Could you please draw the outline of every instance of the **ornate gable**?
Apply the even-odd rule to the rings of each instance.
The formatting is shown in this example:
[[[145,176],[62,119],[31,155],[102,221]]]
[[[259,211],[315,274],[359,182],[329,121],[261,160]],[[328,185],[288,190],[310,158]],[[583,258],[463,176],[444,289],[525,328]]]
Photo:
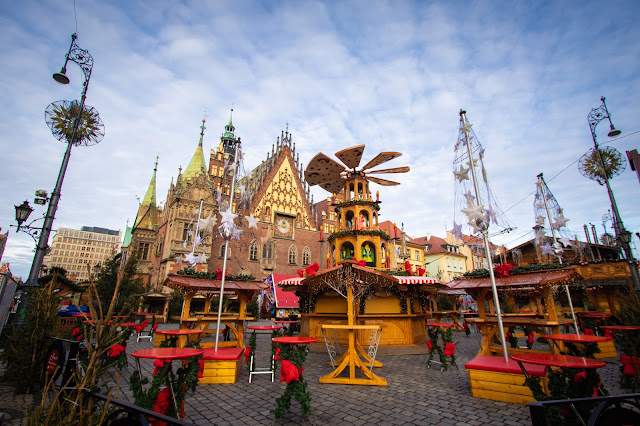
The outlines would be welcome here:
[[[311,208],[306,196],[299,173],[296,168],[289,148],[285,146],[266,176],[251,203],[248,210],[257,218],[265,222],[273,223],[276,215],[280,215],[292,218],[293,226],[305,229],[315,230],[316,224],[311,212]]]

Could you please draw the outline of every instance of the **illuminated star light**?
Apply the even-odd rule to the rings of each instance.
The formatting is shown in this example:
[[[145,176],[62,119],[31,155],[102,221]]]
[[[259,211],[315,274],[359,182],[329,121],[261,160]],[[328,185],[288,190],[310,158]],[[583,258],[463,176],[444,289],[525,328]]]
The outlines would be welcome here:
[[[551,245],[547,242],[543,247],[542,245],[542,254],[553,255],[555,254],[553,249]]]
[[[461,212],[468,216],[469,221],[470,223],[473,219],[477,219],[484,220],[484,213],[483,209],[484,209],[482,205],[472,205],[474,204],[470,205],[466,208],[465,209],[461,209]]]
[[[233,239],[240,240],[240,235],[244,231],[239,228],[234,226],[231,237]]]
[[[536,224],[540,226],[544,226],[545,221],[545,217],[541,216],[537,216],[536,220]]]
[[[464,180],[469,180],[468,173],[470,170],[470,168],[466,168],[466,169],[461,165],[459,170],[457,171],[454,170],[454,174],[456,179],[460,182]]]
[[[572,245],[572,244],[571,240],[565,237],[561,238],[559,240],[564,246],[565,247],[571,247]]]
[[[207,232],[211,232],[216,224],[218,219],[214,216],[209,215],[207,218],[199,220],[199,228],[204,231]]]

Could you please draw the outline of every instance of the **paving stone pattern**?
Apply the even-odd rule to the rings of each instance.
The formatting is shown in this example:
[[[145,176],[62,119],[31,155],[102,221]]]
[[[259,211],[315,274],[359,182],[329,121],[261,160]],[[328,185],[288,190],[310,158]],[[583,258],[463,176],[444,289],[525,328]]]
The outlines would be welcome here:
[[[384,364],[374,372],[388,381],[388,387],[321,384],[317,380],[332,371],[327,353],[315,345],[309,353],[304,368],[304,378],[307,382],[312,401],[311,405],[312,415],[308,418],[302,417],[299,404],[293,399],[290,411],[277,421],[270,412],[275,406],[275,399],[283,394],[286,384],[280,381],[279,370],[273,384],[269,375],[255,375],[249,385],[246,368],[237,383],[199,385],[194,393],[189,393],[185,400],[186,420],[198,425],[298,425],[303,424],[326,425],[340,424],[361,425],[531,425],[528,406],[493,401],[471,397],[468,376],[464,364],[475,356],[480,346],[479,335],[473,333],[468,337],[462,332],[454,334],[458,369],[452,367],[442,373],[436,363],[428,369],[426,353],[397,355],[379,354],[377,359]],[[0,412],[3,416],[0,425],[23,426],[25,409],[32,401],[31,396],[14,396],[10,387],[0,385]],[[629,393],[619,386],[619,361],[607,358],[607,367],[598,370],[605,385],[611,394]],[[270,334],[259,333],[257,339],[257,367],[267,366],[270,349]],[[135,363],[132,358],[124,371],[119,398],[133,400],[126,380],[135,369]],[[127,352],[152,346],[148,340],[137,343],[133,337],[129,341]],[[150,378],[153,370],[152,360],[141,360],[143,373]],[[176,325],[164,324],[160,328],[170,328]],[[269,324],[260,320],[259,324]]]

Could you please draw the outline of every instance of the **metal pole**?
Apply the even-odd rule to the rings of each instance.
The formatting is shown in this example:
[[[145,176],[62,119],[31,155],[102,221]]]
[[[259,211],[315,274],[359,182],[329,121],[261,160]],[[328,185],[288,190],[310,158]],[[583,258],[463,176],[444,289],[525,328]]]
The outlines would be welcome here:
[[[498,296],[497,287],[493,270],[493,265],[489,247],[488,230],[488,224],[482,231],[486,259],[491,282],[494,305],[496,313],[503,352],[504,362],[509,363],[509,355],[507,350],[506,341],[502,319],[502,315]],[[468,132],[464,132],[467,149],[469,157],[469,163],[472,174],[476,199],[480,203],[480,193],[475,170],[473,156]],[[463,126],[467,124],[466,112],[461,109],[460,114],[462,120]]]
[[[83,110],[84,103],[86,96],[86,91],[88,84],[88,79],[84,85],[81,102],[79,108],[78,115],[74,121],[74,126],[71,140],[68,142],[56,183],[49,203],[41,233],[38,242],[34,258],[28,280],[29,286],[38,286],[37,281],[42,263],[48,246],[48,241],[61,193],[61,189],[70,157],[71,149],[77,133]]]
[[[223,261],[222,275],[220,291],[218,312],[217,319],[215,343],[214,351],[218,350],[220,328],[223,303],[224,290],[227,260],[229,241],[225,238],[224,258]],[[229,205],[229,209],[233,211],[233,202],[234,196],[236,175],[238,163],[238,152],[240,144],[240,140],[237,140],[235,146],[235,151],[231,187]]]
[[[588,121],[590,128],[594,145],[602,171],[604,180],[612,207],[614,225],[614,229],[616,233],[616,237],[621,245],[627,261],[629,265],[632,282],[636,295],[640,300],[640,279],[637,266],[629,243],[620,239],[620,235],[625,230],[609,180],[608,173],[597,142],[596,129],[597,125],[606,117],[609,121],[612,132],[614,129],[610,115],[606,106],[605,98],[601,96],[602,106],[594,109],[588,114]],[[602,112],[604,108],[604,115]]]

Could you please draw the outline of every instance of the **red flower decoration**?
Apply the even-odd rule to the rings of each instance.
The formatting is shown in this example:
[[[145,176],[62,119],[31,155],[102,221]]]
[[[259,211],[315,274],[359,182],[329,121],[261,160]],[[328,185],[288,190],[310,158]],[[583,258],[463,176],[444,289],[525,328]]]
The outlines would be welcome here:
[[[532,331],[528,336],[528,343],[533,344],[534,342],[534,334]]]
[[[78,335],[76,340],[79,342],[80,341],[84,338],[83,337],[82,335]]]
[[[248,363],[251,353],[251,347],[246,347],[245,350],[245,363]]]
[[[574,382],[579,383],[585,380],[586,380],[586,373],[587,372],[583,371],[578,373],[574,376]]]
[[[606,329],[604,333],[604,336],[609,337],[611,337],[612,336],[611,331],[612,330]]]
[[[156,333],[157,327],[158,329],[158,324],[154,324],[152,328],[154,333],[155,331]]]
[[[114,358],[118,357],[121,353],[125,351],[125,347],[123,345],[119,344],[114,344],[111,348],[108,353],[110,357]]]
[[[72,333],[72,337],[74,337],[80,333],[80,329],[81,328],[77,327],[73,329]]]
[[[281,377],[280,382],[285,381],[288,385],[293,381],[298,381],[300,378],[300,372],[296,366],[291,362],[287,360],[283,360],[281,370]]]
[[[300,277],[304,277],[304,271],[302,269],[298,269],[297,272]]]
[[[599,388],[600,387],[596,386],[593,388],[593,392],[592,397],[598,397],[598,392]]]
[[[425,274],[426,270],[427,269],[422,268],[418,268],[418,274],[419,276],[423,276]]]
[[[314,264],[310,265],[305,268],[305,273],[309,276],[314,275],[319,269],[319,265],[316,261]]]
[[[448,343],[446,343],[444,350],[444,355],[448,356],[452,356],[455,354],[455,350],[456,348],[454,344],[450,342]]]
[[[429,349],[429,353],[431,353],[433,349],[433,345],[430,340],[426,340],[428,341],[426,343]]]
[[[275,351],[275,355],[274,357],[275,361],[280,361],[280,355],[279,355],[281,352],[281,350],[278,346]]]
[[[587,335],[594,335],[594,331],[591,329],[587,328],[585,329],[584,330],[584,334]]]

